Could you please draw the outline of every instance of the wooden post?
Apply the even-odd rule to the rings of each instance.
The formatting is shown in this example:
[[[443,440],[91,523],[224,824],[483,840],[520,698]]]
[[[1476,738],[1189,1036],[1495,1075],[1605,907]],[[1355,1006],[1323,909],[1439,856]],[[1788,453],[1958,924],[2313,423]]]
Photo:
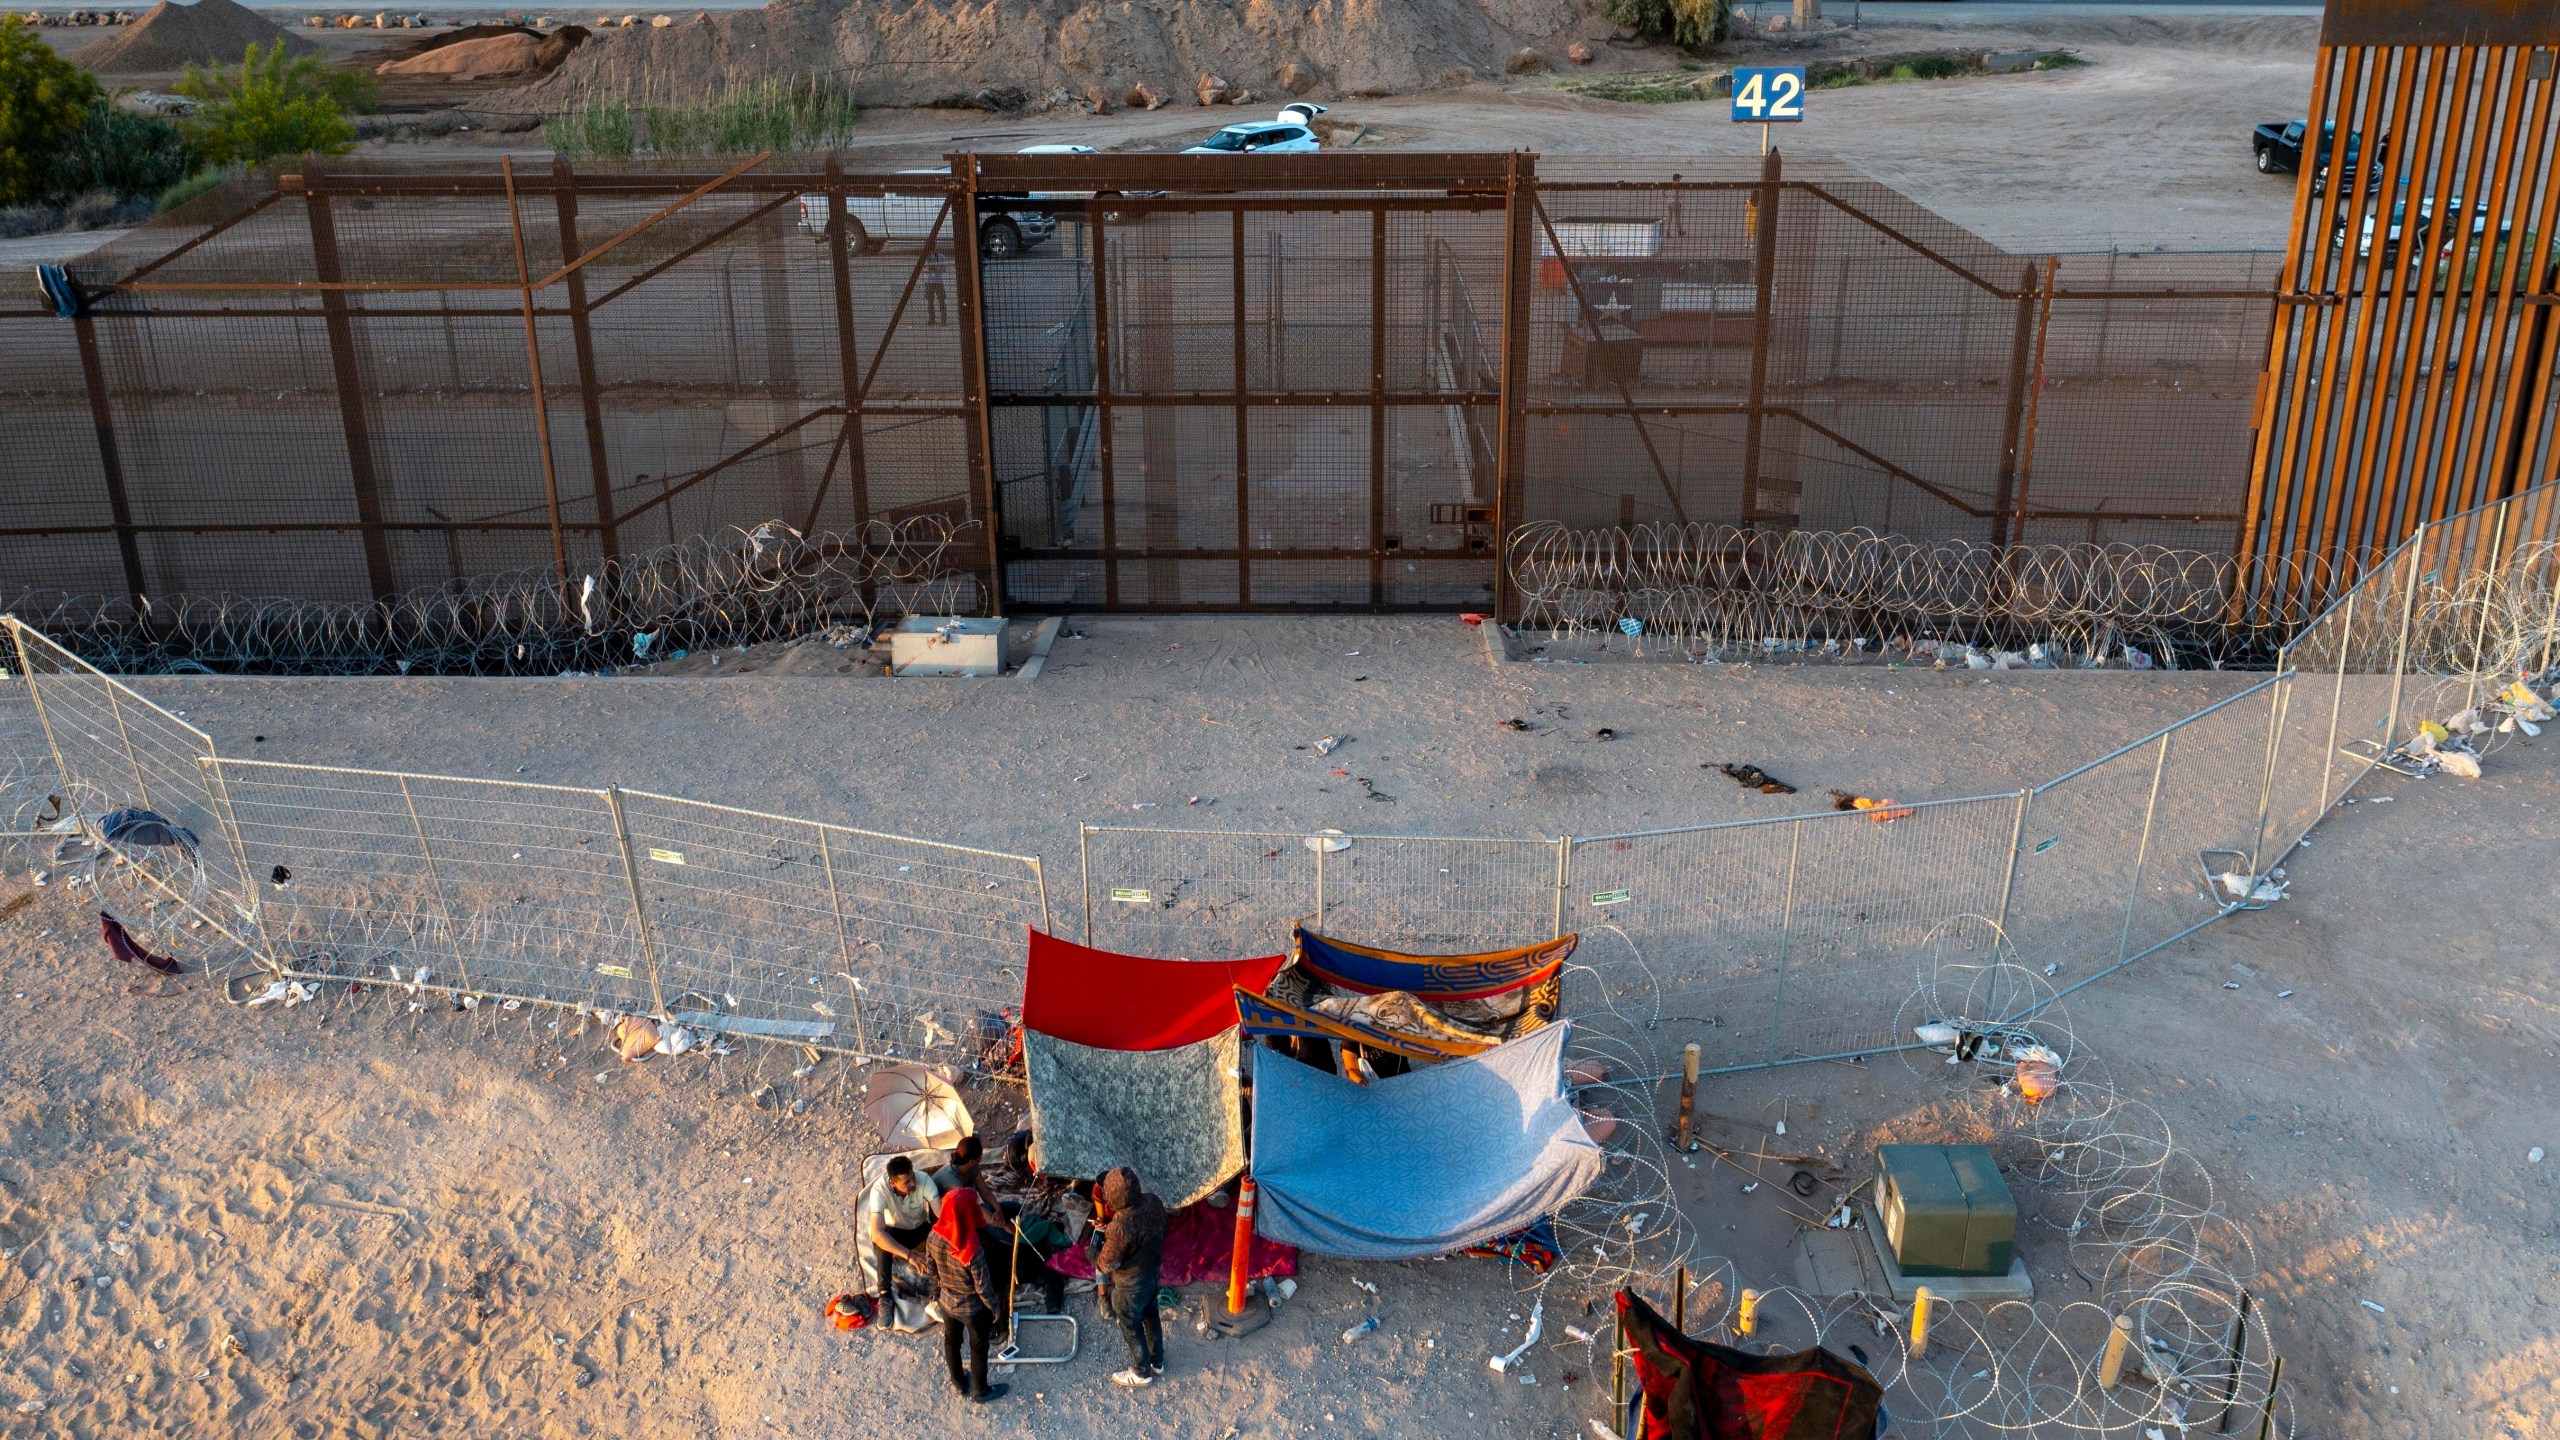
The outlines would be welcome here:
[[[1625,1385],[1625,1356],[1622,1315],[1613,1316],[1611,1344],[1612,1350],[1612,1417],[1611,1426],[1613,1433],[1623,1433],[1626,1416]]]
[[[1007,579],[1003,564],[999,489],[995,479],[994,440],[985,343],[983,265],[979,231],[978,159],[974,152],[948,156],[954,187],[952,198],[952,251],[956,280],[955,317],[961,329],[960,348],[963,401],[971,412],[966,433],[971,487],[971,511],[985,530],[984,556],[990,614],[1001,617],[1006,613]]]
[[[1237,1202],[1233,1252],[1228,1289],[1227,1305],[1229,1315],[1241,1314],[1244,1309],[1249,1281],[1249,1256],[1256,1206],[1256,1183],[1249,1174],[1242,1181]]]
[[[1746,1338],[1752,1335],[1756,1327],[1756,1313],[1761,1297],[1759,1290],[1747,1288],[1741,1291],[1735,1328],[1738,1335]]]
[[[1685,1263],[1677,1269],[1673,1299],[1672,1315],[1675,1331],[1685,1334],[1686,1307],[1689,1288],[1689,1273]]]
[[[2110,1390],[2120,1383],[2132,1331],[2131,1317],[2119,1314],[2115,1317],[2106,1344],[2101,1363],[2098,1382],[2101,1389]]]
[[[1515,151],[1509,158],[1505,184],[1503,282],[1500,315],[1497,387],[1500,397],[1497,407],[1492,554],[1495,572],[1495,620],[1501,624],[1518,620],[1519,598],[1508,569],[1509,531],[1523,515],[1525,492],[1526,405],[1528,390],[1529,334],[1533,302],[1531,275],[1537,263],[1532,230],[1534,158]]]
[[[1688,1043],[1683,1050],[1683,1076],[1675,1134],[1675,1145],[1678,1150],[1685,1152],[1695,1149],[1691,1134],[1695,1092],[1700,1072],[1701,1051],[1698,1043]]]
[[[1925,1356],[1929,1320],[1933,1297],[1931,1290],[1925,1285],[1917,1288],[1912,1309],[1910,1353],[1913,1360],[1919,1360]]]

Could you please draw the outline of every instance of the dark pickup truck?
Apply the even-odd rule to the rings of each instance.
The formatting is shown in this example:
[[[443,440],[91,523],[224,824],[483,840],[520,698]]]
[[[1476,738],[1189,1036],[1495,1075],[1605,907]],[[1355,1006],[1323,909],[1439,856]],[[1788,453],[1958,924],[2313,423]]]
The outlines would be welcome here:
[[[2261,173],[2295,172],[2302,169],[2307,122],[2269,122],[2256,126],[2251,137],[2256,166]],[[2314,157],[2318,167],[2313,178],[2313,194],[2324,192],[2328,171],[2327,154],[2336,139],[2334,122],[2325,123]],[[2362,136],[2351,131],[2344,145],[2345,165],[2353,172],[2358,162]],[[2382,157],[2379,146],[2371,162],[2372,181],[2379,182]]]

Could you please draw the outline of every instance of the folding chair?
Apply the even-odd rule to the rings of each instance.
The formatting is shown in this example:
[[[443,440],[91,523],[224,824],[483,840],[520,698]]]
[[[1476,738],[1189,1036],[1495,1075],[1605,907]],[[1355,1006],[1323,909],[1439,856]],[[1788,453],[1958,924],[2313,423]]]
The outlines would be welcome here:
[[[1017,1299],[1020,1285],[1019,1258],[1024,1244],[1019,1216],[1012,1221],[1012,1252],[1008,1267],[1010,1324],[1002,1343],[990,1362],[999,1365],[1041,1365],[1066,1363],[1076,1357],[1080,1343],[1078,1324],[1073,1317],[1062,1314],[1023,1314]],[[1028,1354],[1025,1349],[1026,1325],[1047,1332]],[[1063,1345],[1062,1353],[1050,1353]],[[1063,1338],[1056,1332],[1063,1326]]]

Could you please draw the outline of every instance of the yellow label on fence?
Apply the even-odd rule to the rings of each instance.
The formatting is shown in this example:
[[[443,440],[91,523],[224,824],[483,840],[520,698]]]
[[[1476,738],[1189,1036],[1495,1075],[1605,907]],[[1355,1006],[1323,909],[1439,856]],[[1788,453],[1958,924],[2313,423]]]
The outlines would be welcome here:
[[[1631,890],[1619,889],[1594,892],[1590,898],[1590,904],[1595,907],[1602,907],[1626,903],[1632,899]]]
[[[686,863],[684,854],[680,851],[652,847],[647,850],[648,857],[654,861],[680,866]]]
[[[597,974],[616,978],[629,979],[634,976],[630,966],[611,964],[599,964],[595,967]]]
[[[1115,887],[1110,890],[1110,900],[1114,902],[1144,904],[1153,903],[1153,896],[1150,890],[1143,888],[1129,888]]]

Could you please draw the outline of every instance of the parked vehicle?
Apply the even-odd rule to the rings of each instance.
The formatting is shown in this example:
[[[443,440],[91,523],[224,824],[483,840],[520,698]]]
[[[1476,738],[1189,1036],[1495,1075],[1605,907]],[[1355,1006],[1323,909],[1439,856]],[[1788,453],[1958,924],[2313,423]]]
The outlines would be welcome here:
[[[2291,173],[2300,170],[2308,129],[2306,121],[2262,123],[2254,128],[2252,142],[2256,166],[2261,173]],[[2324,193],[2328,177],[2328,152],[2335,140],[2335,122],[2325,122],[2313,159],[2318,168],[2314,173],[2312,190],[2315,195]],[[2366,166],[2368,187],[2379,185],[2388,136],[2378,143]],[[2345,165],[2353,172],[2359,162],[2362,136],[2351,131],[2344,146]]]
[[[864,254],[878,253],[892,243],[922,243],[935,230],[949,193],[937,184],[919,185],[913,193],[892,192],[881,196],[847,196],[845,202],[854,247]],[[1056,219],[1044,210],[1011,207],[1007,201],[1029,201],[1037,197],[981,196],[978,229],[978,253],[987,260],[1008,260],[1049,239],[1056,231]],[[813,193],[799,198],[800,223],[804,230],[824,234],[828,225],[828,196]],[[901,175],[941,178],[949,174],[947,166],[896,172]]]
[[[2433,196],[2418,201],[2416,228],[2425,248],[2406,250],[2403,243],[2408,201],[2394,203],[2382,241],[2386,264],[2397,264],[2405,252],[2412,264],[2422,263],[2429,255],[2449,256],[2459,239],[2450,226],[2437,225]],[[2486,248],[2490,202],[2484,200],[2469,205],[2472,248]],[[2364,216],[2357,252],[2359,258],[2369,257],[2374,251],[2377,216]],[[2512,238],[2512,220],[2500,223],[2496,244],[2504,244]],[[2343,217],[2333,232],[2333,245],[2344,246],[2346,227]],[[2464,201],[2452,196],[2448,209],[2457,214],[2464,212]]]
[[[1283,109],[1275,120],[1241,123],[1223,128],[1198,145],[1189,147],[1182,153],[1197,154],[1245,153],[1310,153],[1319,151],[1322,143],[1311,125],[1315,117],[1325,112],[1326,106],[1300,103]]]

